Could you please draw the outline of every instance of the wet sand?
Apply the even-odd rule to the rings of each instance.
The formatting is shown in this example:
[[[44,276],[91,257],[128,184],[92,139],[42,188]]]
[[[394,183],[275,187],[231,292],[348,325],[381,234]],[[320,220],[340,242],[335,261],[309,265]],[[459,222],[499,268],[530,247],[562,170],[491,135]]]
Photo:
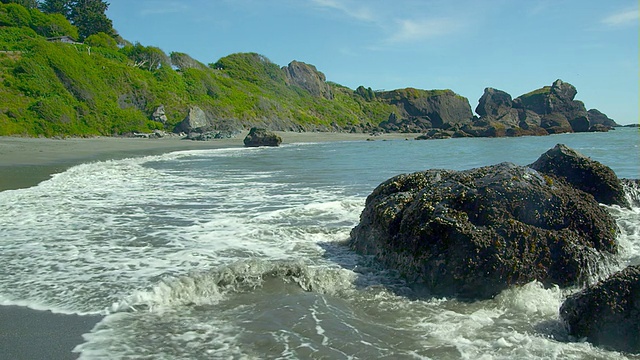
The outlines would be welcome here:
[[[183,140],[176,138],[150,139],[101,137],[85,139],[80,138],[60,139],[25,138],[15,137],[0,137],[0,191],[19,189],[34,186],[55,174],[82,163],[160,154],[183,150],[243,147],[244,133],[235,138],[216,140],[206,142]],[[0,306],[0,359],[75,359],[79,356],[71,351],[83,342],[82,335],[88,333],[101,320],[101,316],[85,316],[58,314],[47,311],[41,311],[19,306]],[[367,134],[279,132],[284,144],[318,142],[411,139],[416,135],[408,134],[385,134],[378,136],[372,136]]]

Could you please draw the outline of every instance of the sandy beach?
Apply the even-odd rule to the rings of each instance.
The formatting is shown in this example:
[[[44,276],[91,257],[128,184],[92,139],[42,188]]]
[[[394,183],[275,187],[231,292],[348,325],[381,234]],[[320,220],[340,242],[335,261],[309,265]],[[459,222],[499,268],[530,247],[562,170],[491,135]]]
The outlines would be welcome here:
[[[0,191],[19,189],[34,186],[55,174],[82,163],[160,154],[183,150],[243,147],[244,133],[233,139],[224,139],[204,142],[184,140],[177,138],[148,139],[142,138],[111,138],[107,137],[55,139],[10,137],[0,137]],[[82,335],[89,332],[100,320],[101,316],[84,316],[57,314],[16,306],[0,306],[0,358],[13,359],[74,359],[78,356],[72,352],[74,347],[83,342]],[[305,133],[277,132],[283,139],[283,144],[317,142],[413,139],[415,134],[385,134],[378,136],[372,136],[368,134],[320,133],[311,132]]]
[[[182,150],[227,148],[232,147],[242,147],[245,132],[234,138],[209,141],[196,141],[184,140],[174,137],[158,139],[132,138],[119,138],[105,137],[56,139],[38,138],[0,137],[0,191],[33,186],[49,178],[51,174],[61,172],[72,166],[82,163],[141,156],[154,155]],[[383,140],[398,139],[413,139],[416,134],[384,134],[377,136],[366,134],[331,133],[311,132],[302,133],[286,132],[277,132],[283,139],[283,144],[292,143],[342,141]]]

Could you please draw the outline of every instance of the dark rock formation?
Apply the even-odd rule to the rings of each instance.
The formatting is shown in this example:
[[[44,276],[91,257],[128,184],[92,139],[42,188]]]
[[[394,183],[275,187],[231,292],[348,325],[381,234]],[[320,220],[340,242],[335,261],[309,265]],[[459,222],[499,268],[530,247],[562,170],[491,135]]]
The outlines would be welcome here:
[[[560,310],[560,314],[570,334],[579,338],[587,338],[591,343],[622,351],[640,353],[640,266],[631,266],[615,274],[608,279],[571,296],[565,301]]]
[[[486,88],[483,95],[479,100],[479,104],[475,111],[481,116],[471,124],[462,129],[471,135],[479,137],[520,136],[527,135],[548,135],[547,131],[541,128],[542,119],[538,114],[531,110],[522,108],[519,101],[514,102],[509,94],[503,91],[491,88]]]
[[[485,88],[483,96],[479,99],[479,103],[475,110],[477,114],[482,117],[491,116],[497,118],[512,110],[513,106],[513,101],[511,95],[503,91],[492,88]]]
[[[316,69],[315,66],[293,60],[289,65],[282,68],[286,76],[286,81],[288,85],[295,85],[307,91],[312,95],[316,97],[323,97],[327,99],[333,99],[333,95],[331,87],[326,82],[326,78],[324,74]]]
[[[582,102],[574,100],[577,91],[575,87],[558,79],[549,87],[544,87],[519,97],[514,102],[516,107],[521,107],[546,117],[543,121],[542,126],[547,129],[551,129],[550,133],[567,132],[579,132],[588,131],[589,127],[589,122],[586,109]]]
[[[152,116],[152,120],[165,124],[168,120],[167,115],[166,117],[165,109],[164,105],[159,105],[153,113]]]
[[[565,181],[574,187],[587,193],[592,195],[598,202],[610,205],[628,206],[624,189],[622,184],[612,169],[579,153],[574,150],[569,148],[562,144],[559,144],[539,157],[530,167],[549,176]]]
[[[206,141],[232,138],[236,137],[239,133],[239,131],[231,130],[224,130],[206,129],[200,128],[201,131],[195,131],[191,132],[187,135],[186,139],[190,140],[201,141]]]
[[[619,126],[615,121],[611,119],[605,114],[596,109],[590,109],[587,113],[589,121],[591,126],[598,125],[603,125],[609,127],[615,127]]]
[[[433,128],[448,129],[457,125],[469,124],[473,116],[468,100],[450,90],[421,90],[409,88],[377,93],[376,98],[387,102],[397,107],[397,112],[390,115],[389,119],[378,126],[388,131],[397,131],[420,132]]]
[[[204,111],[196,106],[192,106],[189,110],[188,114],[183,121],[176,125],[174,132],[178,133],[182,132],[189,133],[199,128],[205,128],[211,126],[211,121],[207,117]]]
[[[614,124],[616,123],[595,109],[588,114],[583,103],[574,99],[577,93],[576,87],[561,80],[556,80],[553,84],[533,91],[514,99],[506,92],[491,88],[486,88],[484,93],[480,100],[475,112],[481,117],[476,119],[471,124],[462,129],[470,135],[483,137],[535,135],[541,135],[572,132],[605,131],[604,127],[594,125],[600,123]]]
[[[398,270],[411,281],[424,285],[435,295],[455,295],[471,298],[489,298],[511,285],[522,284],[536,280],[548,285],[570,286],[581,282],[587,278],[590,270],[597,269],[607,256],[617,251],[616,235],[617,229],[615,221],[591,196],[567,184],[530,168],[507,163],[464,171],[432,170],[394,177],[377,187],[367,199],[359,224],[351,232],[350,246],[361,254],[373,255],[388,266]]]
[[[262,128],[255,128],[255,127],[250,130],[249,134],[245,137],[244,141],[244,145],[248,147],[271,146],[279,146],[282,142],[282,138],[278,135],[272,132]]]

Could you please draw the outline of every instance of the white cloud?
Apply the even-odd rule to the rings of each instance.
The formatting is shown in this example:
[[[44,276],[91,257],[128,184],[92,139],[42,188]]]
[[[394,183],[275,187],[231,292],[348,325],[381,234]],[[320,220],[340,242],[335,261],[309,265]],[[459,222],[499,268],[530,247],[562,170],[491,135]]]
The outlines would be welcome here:
[[[451,18],[433,18],[417,20],[407,19],[397,20],[397,26],[392,31],[391,35],[387,40],[388,43],[400,43],[417,42],[422,41],[452,33],[458,30],[462,27],[461,23]]]
[[[604,24],[611,26],[620,26],[629,25],[637,23],[639,16],[639,11],[637,7],[632,9],[628,9],[608,16],[600,21]]]
[[[376,16],[369,8],[362,6],[355,6],[352,2],[348,2],[336,0],[310,0],[317,6],[337,10],[352,18],[359,20],[368,22],[376,20]]]

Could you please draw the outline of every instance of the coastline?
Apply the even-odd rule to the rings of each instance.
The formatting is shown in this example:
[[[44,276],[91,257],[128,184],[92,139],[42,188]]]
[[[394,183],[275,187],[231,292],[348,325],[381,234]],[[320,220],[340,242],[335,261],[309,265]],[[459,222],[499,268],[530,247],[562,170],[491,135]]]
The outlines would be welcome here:
[[[34,186],[47,179],[53,174],[61,172],[71,167],[82,163],[154,155],[183,150],[214,149],[243,147],[243,140],[247,132],[243,132],[235,138],[206,141],[190,141],[173,137],[157,139],[104,137],[55,139],[43,138],[0,137],[0,191],[24,188]],[[275,132],[283,138],[283,144],[319,142],[410,139],[414,138],[416,134],[384,134],[377,136],[364,134],[309,132],[300,133],[294,132]]]
[[[0,137],[0,191],[28,188],[48,179],[54,174],[83,163],[162,154],[182,150],[215,149],[242,147],[246,132],[234,138],[209,141],[193,141],[174,138],[151,139],[137,138],[115,138],[105,137],[56,139],[40,138]],[[82,335],[88,333],[104,317],[95,315],[87,316],[61,314],[37,310],[22,306],[0,305],[0,348],[4,357],[15,359],[76,359],[79,355],[72,352],[75,347],[83,342]],[[384,134],[377,136],[360,134],[308,132],[304,133],[286,132],[275,132],[283,138],[283,144],[321,142],[412,139],[416,134]]]

